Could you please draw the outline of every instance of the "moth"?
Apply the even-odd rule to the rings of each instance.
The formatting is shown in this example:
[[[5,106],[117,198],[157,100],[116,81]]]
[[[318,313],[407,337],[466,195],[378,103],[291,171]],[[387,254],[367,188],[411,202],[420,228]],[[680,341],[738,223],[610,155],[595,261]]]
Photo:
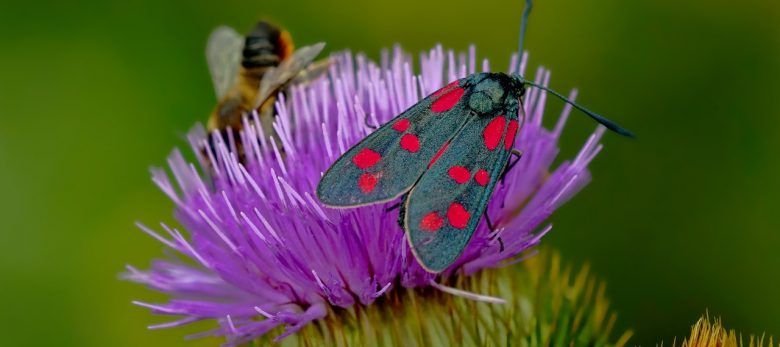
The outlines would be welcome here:
[[[435,273],[443,271],[457,260],[470,240],[486,208],[494,188],[506,169],[513,151],[516,136],[522,125],[522,99],[528,86],[540,88],[570,104],[614,132],[629,137],[634,135],[615,123],[569,100],[553,90],[526,80],[522,76],[500,73],[477,73],[455,81],[428,96],[379,128],[346,152],[326,171],[318,184],[316,194],[324,205],[334,208],[349,208],[388,202],[402,197],[398,223],[405,230],[414,255],[418,261],[427,271]],[[523,32],[530,8],[530,1],[526,7],[521,32]]]
[[[379,128],[345,153],[325,173],[317,186],[317,196],[326,207],[345,208],[389,202],[403,196],[398,222],[407,233],[414,254],[423,267],[432,272],[440,272],[453,263],[465,248],[479,222],[494,189],[511,156],[516,135],[522,124],[520,114],[522,98],[530,82],[520,76],[501,73],[478,73],[453,82],[422,100]],[[630,133],[603,117],[592,114],[595,119],[614,131],[626,135]]]

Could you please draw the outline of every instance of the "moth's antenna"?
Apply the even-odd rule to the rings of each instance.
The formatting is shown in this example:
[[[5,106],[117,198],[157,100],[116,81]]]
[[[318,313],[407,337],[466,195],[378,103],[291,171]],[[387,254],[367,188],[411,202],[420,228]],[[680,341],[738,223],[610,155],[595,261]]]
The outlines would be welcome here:
[[[631,132],[612,121],[574,102],[557,92],[544,86],[528,81],[521,77],[523,79],[523,83],[529,85],[539,88],[548,92],[577,109],[584,113],[609,129],[619,134],[628,137],[633,138],[636,136]],[[517,73],[519,76],[522,62],[525,35],[530,13],[532,9],[532,0],[526,0],[521,22],[520,32],[518,46],[518,62]]]
[[[526,0],[526,4],[523,13],[521,21],[519,40],[518,47],[519,45],[518,54],[518,65],[517,74],[520,75],[520,67],[522,63],[523,52],[524,46],[524,40],[528,21],[532,7],[532,0]]]
[[[572,101],[555,91],[544,86],[525,80],[524,79],[524,84],[530,85],[534,87],[539,88],[548,92],[581,111],[609,129],[619,134],[627,137],[634,138],[635,136],[632,132],[620,126],[614,122]]]

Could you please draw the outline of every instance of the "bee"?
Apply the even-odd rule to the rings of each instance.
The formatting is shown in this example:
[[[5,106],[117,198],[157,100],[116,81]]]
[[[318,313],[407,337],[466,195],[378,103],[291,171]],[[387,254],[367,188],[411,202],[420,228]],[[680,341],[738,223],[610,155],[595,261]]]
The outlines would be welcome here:
[[[256,110],[265,134],[273,134],[274,105],[277,93],[285,91],[289,84],[310,81],[326,71],[329,64],[327,60],[313,62],[315,57],[323,50],[324,42],[294,50],[294,44],[288,31],[265,21],[259,21],[245,38],[229,26],[221,26],[212,31],[207,43],[206,57],[218,101],[208,120],[207,127],[208,132],[219,131],[226,139],[230,130],[241,130],[243,123],[242,117]],[[236,148],[239,160],[243,162],[243,148]]]

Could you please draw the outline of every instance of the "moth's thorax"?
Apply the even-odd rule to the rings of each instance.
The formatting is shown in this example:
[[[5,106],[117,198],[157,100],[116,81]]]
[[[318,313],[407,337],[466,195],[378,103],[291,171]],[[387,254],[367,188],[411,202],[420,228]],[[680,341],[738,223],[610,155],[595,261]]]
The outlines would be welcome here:
[[[470,109],[474,112],[481,116],[494,116],[511,107],[516,106],[520,98],[524,93],[524,86],[514,78],[504,73],[479,73],[468,77],[465,83],[472,83],[474,86],[467,102]]]

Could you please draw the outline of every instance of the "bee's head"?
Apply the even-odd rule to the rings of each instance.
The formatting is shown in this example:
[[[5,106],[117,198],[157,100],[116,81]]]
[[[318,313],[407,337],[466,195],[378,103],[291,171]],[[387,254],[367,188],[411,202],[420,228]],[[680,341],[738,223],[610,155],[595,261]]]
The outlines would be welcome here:
[[[281,31],[279,27],[267,21],[262,20],[258,21],[251,31],[247,35],[247,39],[253,38],[254,39],[262,38],[277,37]]]

